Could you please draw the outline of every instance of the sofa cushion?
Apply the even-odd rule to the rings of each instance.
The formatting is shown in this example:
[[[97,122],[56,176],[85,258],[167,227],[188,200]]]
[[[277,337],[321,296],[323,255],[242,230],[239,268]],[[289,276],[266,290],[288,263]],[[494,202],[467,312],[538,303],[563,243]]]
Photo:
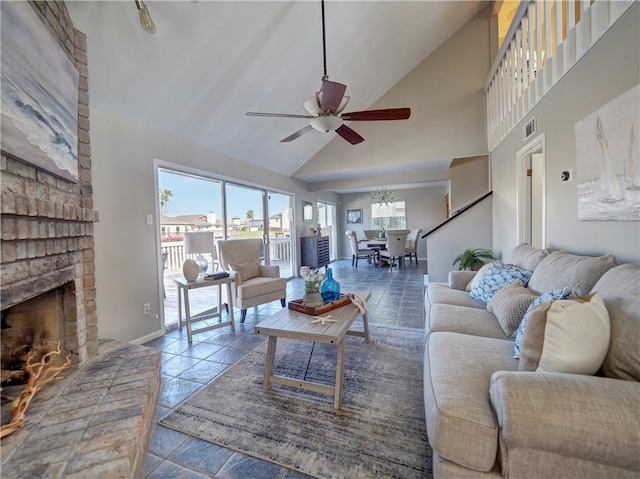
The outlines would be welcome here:
[[[543,249],[534,247],[525,243],[515,247],[509,257],[508,263],[516,266],[522,269],[533,271],[537,266],[546,256],[552,252],[550,249]]]
[[[518,328],[515,339],[514,352],[514,358],[519,359],[523,335],[529,316],[533,310],[533,309],[542,304],[558,300],[565,300],[575,298],[581,296],[582,292],[580,288],[576,283],[572,286],[569,286],[548,291],[533,300],[533,301],[527,310]]]
[[[520,370],[592,375],[598,371],[602,364],[608,349],[610,336],[609,316],[599,292],[589,296],[568,300],[555,301],[540,305],[531,312],[523,336],[520,355]]]
[[[528,308],[535,298],[537,296],[527,288],[523,288],[521,281],[516,282],[503,288],[496,293],[489,302],[487,306],[487,310],[495,315],[500,325],[506,336],[510,337],[514,335]]]
[[[232,270],[237,272],[240,274],[242,281],[246,281],[259,276],[260,272],[258,265],[254,261],[250,260],[242,263],[229,263]]]
[[[605,303],[610,317],[611,333],[610,345],[602,369],[604,375],[613,378],[640,381],[640,349],[639,345],[640,331],[640,264],[624,264],[613,268],[606,272],[594,287],[592,291],[599,291]]]
[[[478,471],[491,471],[497,457],[498,427],[489,396],[489,388],[492,374],[496,371],[503,370],[518,371],[518,362],[511,358],[512,341],[443,332],[433,332],[427,338],[424,363],[425,371],[424,395],[428,441],[437,454],[450,461]]]
[[[426,314],[426,327],[429,332],[453,332],[475,336],[488,337],[502,339],[507,339],[502,329],[496,320],[495,315],[483,309],[469,308],[463,306],[444,304],[427,305]]]
[[[484,302],[485,304],[489,302],[492,297],[502,288],[519,280],[523,286],[526,286],[531,276],[532,272],[527,270],[523,270],[514,266],[506,265],[498,260],[490,266],[474,288],[472,288],[469,294],[471,298]]]
[[[466,291],[449,288],[447,285],[435,283],[430,283],[426,289],[425,300],[425,306],[432,304],[450,304],[486,310],[486,305],[482,302],[472,299]]]
[[[611,255],[596,257],[576,255],[561,251],[557,251],[550,254],[540,262],[534,271],[529,282],[528,287],[538,294],[553,289],[562,288],[568,285],[578,283],[582,291],[586,294],[590,292],[600,277],[608,270],[618,264],[617,259]]]

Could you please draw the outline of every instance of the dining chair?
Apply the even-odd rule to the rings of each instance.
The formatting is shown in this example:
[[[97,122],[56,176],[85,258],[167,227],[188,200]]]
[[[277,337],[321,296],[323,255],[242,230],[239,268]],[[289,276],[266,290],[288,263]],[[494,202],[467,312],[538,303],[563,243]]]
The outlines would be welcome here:
[[[422,229],[411,229],[409,234],[407,240],[405,248],[405,256],[409,256],[411,264],[412,262],[412,256],[415,256],[416,260],[416,264],[418,264],[418,259],[417,255],[418,243]]]
[[[387,248],[379,252],[380,258],[385,258],[388,262],[391,270],[394,264],[393,261],[397,259],[398,263],[398,266],[404,266],[404,260],[407,238],[411,230],[387,230],[386,234],[387,240]]]
[[[345,232],[345,233],[349,240],[350,245],[352,253],[352,267],[354,264],[357,269],[358,259],[361,258],[367,258],[369,263],[373,257],[374,264],[376,264],[377,255],[375,249],[363,248],[359,246],[357,237],[355,231],[349,230]]]

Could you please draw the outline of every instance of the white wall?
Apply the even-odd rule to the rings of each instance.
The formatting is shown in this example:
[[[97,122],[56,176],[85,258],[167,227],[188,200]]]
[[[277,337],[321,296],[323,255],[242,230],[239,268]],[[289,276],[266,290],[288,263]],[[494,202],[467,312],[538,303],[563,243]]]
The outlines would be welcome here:
[[[426,244],[428,255],[428,274],[429,282],[447,283],[449,271],[459,269],[453,263],[454,258],[468,248],[484,248],[492,250],[492,197],[488,197],[473,207],[467,210],[427,237]]]
[[[446,189],[442,186],[398,190],[393,192],[397,201],[405,201],[406,211],[407,229],[423,228],[421,236],[429,230],[445,220],[445,199]],[[366,229],[371,229],[371,192],[366,193],[340,194],[337,214],[338,218],[338,232],[339,258],[351,258],[351,251],[345,231],[350,230],[356,231],[359,238],[363,236],[362,232]],[[346,209],[363,208],[363,225],[346,225]],[[427,255],[425,240],[420,239],[418,246],[418,259],[425,259]]]
[[[133,341],[157,332],[161,327],[159,321],[143,314],[143,303],[151,303],[154,313],[161,310],[161,290],[158,280],[160,267],[156,233],[157,217],[153,226],[146,225],[146,215],[154,214],[158,199],[155,192],[153,161],[157,159],[240,180],[249,184],[260,185],[295,195],[295,227],[299,237],[309,226],[302,223],[302,198],[314,202],[319,199],[337,204],[337,195],[330,193],[309,193],[301,182],[237,160],[174,136],[122,118],[92,106],[90,113],[91,128],[94,202],[94,209],[99,212],[99,222],[95,224],[96,278],[98,324],[99,336],[124,341]],[[296,251],[299,258],[299,241],[296,241]]]
[[[559,176],[563,170],[576,169],[576,155],[574,131],[575,123],[590,114],[640,82],[640,57],[639,46],[640,4],[636,3],[572,69],[524,120],[536,116],[538,133],[544,132],[546,145],[545,169],[546,175],[546,234],[548,247],[584,254],[614,254],[623,262],[640,261],[640,222],[577,221],[577,182],[562,183]],[[516,244],[516,153],[524,147],[521,122],[491,153],[493,197],[493,236],[494,250],[501,256],[507,255]]]

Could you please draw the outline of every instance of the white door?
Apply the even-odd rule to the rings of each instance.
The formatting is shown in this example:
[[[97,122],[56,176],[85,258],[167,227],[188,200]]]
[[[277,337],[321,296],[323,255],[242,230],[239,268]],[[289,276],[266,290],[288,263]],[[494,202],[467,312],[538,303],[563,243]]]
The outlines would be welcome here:
[[[537,152],[532,154],[530,158],[532,175],[531,180],[530,221],[530,236],[529,241],[532,246],[539,248],[545,248],[544,231],[544,220],[545,216],[544,207],[544,154]]]
[[[546,244],[545,226],[546,222],[545,193],[545,168],[544,133],[517,153],[517,196],[518,200],[517,219],[517,244],[526,243],[539,248],[544,248]]]

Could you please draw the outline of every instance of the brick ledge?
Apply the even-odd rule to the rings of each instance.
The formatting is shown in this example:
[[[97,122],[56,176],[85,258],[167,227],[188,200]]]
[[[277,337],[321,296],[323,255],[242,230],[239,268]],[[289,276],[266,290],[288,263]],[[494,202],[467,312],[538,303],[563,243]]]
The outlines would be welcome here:
[[[7,479],[25,477],[72,478],[103,477],[128,479],[141,477],[150,434],[152,429],[160,381],[160,351],[153,348],[101,339],[98,357],[89,361],[85,366],[69,374],[65,379],[46,387],[36,395],[27,413],[25,423],[22,428],[2,440],[2,477]]]

